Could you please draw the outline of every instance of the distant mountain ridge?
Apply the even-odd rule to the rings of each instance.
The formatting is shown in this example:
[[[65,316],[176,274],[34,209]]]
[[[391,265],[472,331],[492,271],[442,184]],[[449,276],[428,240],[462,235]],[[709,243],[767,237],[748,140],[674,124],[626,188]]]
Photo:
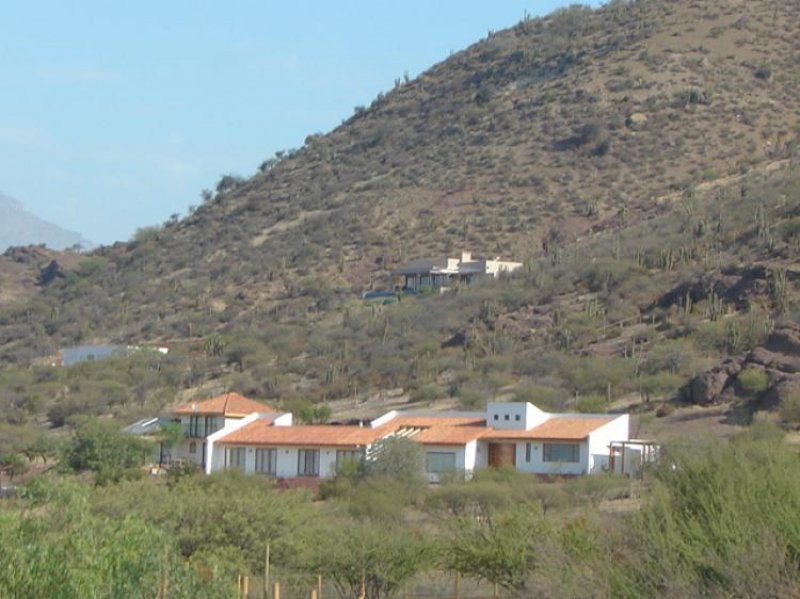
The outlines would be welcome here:
[[[51,249],[62,250],[78,244],[84,248],[88,248],[94,245],[79,233],[67,230],[43,219],[27,210],[23,204],[15,199],[0,193],[0,253],[9,247],[44,244]]]

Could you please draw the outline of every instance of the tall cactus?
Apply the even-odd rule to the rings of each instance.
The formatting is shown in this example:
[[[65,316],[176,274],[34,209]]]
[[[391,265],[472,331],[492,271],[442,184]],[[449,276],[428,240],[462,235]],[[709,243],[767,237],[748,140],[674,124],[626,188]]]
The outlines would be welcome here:
[[[787,274],[785,269],[779,269],[772,272],[770,278],[770,283],[769,288],[772,301],[778,314],[782,314],[786,310],[788,299],[788,281]]]

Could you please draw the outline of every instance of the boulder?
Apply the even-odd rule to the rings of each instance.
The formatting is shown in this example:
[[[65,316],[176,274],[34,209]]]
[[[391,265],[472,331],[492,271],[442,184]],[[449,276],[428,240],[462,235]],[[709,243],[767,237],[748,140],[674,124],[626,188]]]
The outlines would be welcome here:
[[[779,353],[800,358],[800,330],[795,326],[788,326],[776,329],[770,336],[765,344],[765,348],[771,352]]]
[[[689,387],[690,399],[693,403],[704,406],[711,405],[719,402],[723,391],[730,381],[731,377],[728,373],[720,369],[714,369],[699,375],[692,380]]]
[[[779,406],[792,395],[800,394],[800,375],[787,375],[773,385],[765,395],[764,400],[765,406],[771,408]]]

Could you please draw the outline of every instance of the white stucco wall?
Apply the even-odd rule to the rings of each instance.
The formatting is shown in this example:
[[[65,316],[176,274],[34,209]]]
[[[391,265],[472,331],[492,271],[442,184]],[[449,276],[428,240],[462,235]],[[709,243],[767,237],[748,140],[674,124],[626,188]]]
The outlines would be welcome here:
[[[319,478],[331,478],[335,476],[336,472],[336,448],[298,447],[279,447],[277,454],[277,476],[284,478],[293,478],[298,477],[298,452],[302,449],[319,450]]]
[[[244,446],[240,445],[227,444],[223,441],[216,444],[213,460],[212,471],[217,471],[225,469],[225,449],[244,447],[245,451],[245,473],[250,474],[256,473],[256,448],[276,449],[276,471],[275,476],[281,478],[298,478],[298,452],[302,449],[319,450],[319,478],[333,478],[336,474],[336,466],[337,448],[293,447]],[[356,451],[358,448],[338,448],[348,451]]]
[[[590,455],[589,472],[594,473],[602,472],[606,470],[608,466],[609,450],[609,444],[613,441],[624,441],[629,439],[630,432],[629,415],[623,414],[607,424],[591,433],[589,437],[589,451]]]
[[[463,468],[467,476],[471,476],[472,473],[476,468],[478,458],[477,453],[477,440],[473,440],[465,445],[464,452],[464,466]]]
[[[531,440],[531,460],[526,462],[526,446],[528,441],[516,441],[516,469],[521,472],[536,474],[559,475],[580,475],[588,472],[589,450],[587,441],[578,442],[580,455],[578,463],[564,462],[544,462],[544,444],[551,441]],[[551,443],[558,443],[556,440]]]
[[[208,474],[224,469],[225,459],[224,446],[221,444],[217,445],[217,441],[233,432],[242,428],[259,419],[268,419],[272,420],[277,416],[273,413],[254,413],[244,418],[238,419],[226,419],[231,422],[223,428],[206,438],[205,459],[205,473]]]
[[[474,463],[474,447],[475,441],[465,446],[453,445],[424,445],[426,457],[426,472],[429,482],[435,483],[440,481],[439,473],[427,472],[427,456],[431,453],[451,453],[455,454],[455,472],[467,472],[466,461],[469,446],[473,444],[472,455],[472,463]]]
[[[516,402],[490,402],[487,406],[486,419],[487,425],[499,430],[528,430],[546,421],[550,416],[530,403]]]
[[[199,466],[202,462],[203,454],[203,439],[183,439],[180,443],[169,449],[170,459],[173,461],[186,461],[193,462]],[[195,453],[190,453],[189,449],[192,442],[195,442]]]

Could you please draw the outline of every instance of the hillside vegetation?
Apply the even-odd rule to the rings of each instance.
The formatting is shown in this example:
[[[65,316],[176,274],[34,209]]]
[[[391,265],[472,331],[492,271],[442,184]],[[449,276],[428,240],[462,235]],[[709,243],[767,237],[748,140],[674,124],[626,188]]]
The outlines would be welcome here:
[[[328,134],[311,134],[302,148],[276,154],[247,180],[226,175],[185,218],[139,231],[131,242],[100,249],[46,281],[26,301],[6,302],[0,313],[0,349],[3,413],[17,431],[84,413],[111,413],[126,417],[161,409],[185,389],[231,387],[279,402],[382,399],[402,387],[409,401],[426,404],[444,398],[474,407],[493,397],[525,398],[552,409],[606,409],[616,397],[633,395],[651,413],[707,367],[761,345],[775,329],[797,322],[797,259],[800,254],[800,174],[797,170],[800,6],[795,2],[714,0],[706,2],[641,0],[611,3],[595,12],[576,5],[542,19],[526,19],[448,58],[413,80],[402,80]],[[526,262],[520,275],[440,297],[405,298],[393,306],[366,306],[359,298],[364,289],[393,286],[389,270],[402,260],[456,252],[463,248],[485,256],[501,255]],[[80,370],[55,372],[43,365],[61,346],[96,341],[171,344],[171,356],[82,366]],[[736,400],[760,400],[792,373],[761,365],[767,381],[756,388],[737,387]],[[792,396],[792,385],[781,389],[781,399]]]

